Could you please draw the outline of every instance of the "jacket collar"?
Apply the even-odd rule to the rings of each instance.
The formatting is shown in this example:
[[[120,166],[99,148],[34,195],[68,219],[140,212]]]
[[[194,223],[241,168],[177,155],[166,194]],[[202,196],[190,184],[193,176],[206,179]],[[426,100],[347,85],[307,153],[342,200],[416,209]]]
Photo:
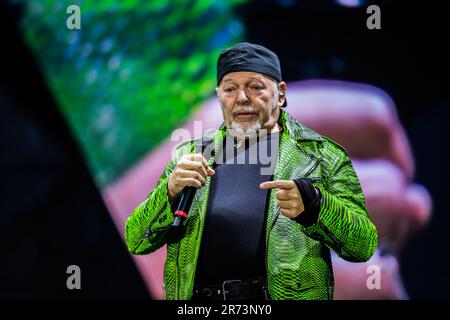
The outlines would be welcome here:
[[[325,139],[321,135],[310,129],[305,126],[296,120],[288,113],[283,110],[280,110],[280,114],[278,122],[282,124],[282,125],[287,131],[291,138],[297,141],[306,140],[322,141]]]

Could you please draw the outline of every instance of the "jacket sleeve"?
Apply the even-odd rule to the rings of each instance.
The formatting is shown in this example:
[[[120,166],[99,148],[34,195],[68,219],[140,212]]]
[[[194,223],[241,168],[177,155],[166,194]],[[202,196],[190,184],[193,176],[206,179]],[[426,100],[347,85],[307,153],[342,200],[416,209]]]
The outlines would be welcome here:
[[[156,250],[166,243],[168,230],[174,219],[170,203],[168,197],[168,188],[167,186],[169,177],[175,166],[172,160],[165,169],[152,192],[147,197],[133,212],[127,220],[125,227],[125,238],[128,249],[132,254],[140,255],[150,253]]]
[[[339,150],[339,155],[334,162],[325,181],[321,182],[314,182],[313,185],[320,191],[322,199],[321,198],[320,210],[318,215],[313,223],[305,224],[300,223],[302,231],[312,238],[323,242],[337,253],[342,258],[348,261],[357,262],[363,262],[369,260],[375,251],[378,243],[378,235],[375,227],[369,217],[364,198],[359,181],[350,160],[345,151]]]

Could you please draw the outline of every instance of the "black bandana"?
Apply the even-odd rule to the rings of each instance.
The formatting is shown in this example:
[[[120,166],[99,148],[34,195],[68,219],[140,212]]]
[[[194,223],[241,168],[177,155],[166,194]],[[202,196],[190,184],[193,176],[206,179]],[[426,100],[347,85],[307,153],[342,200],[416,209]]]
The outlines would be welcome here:
[[[240,71],[250,71],[260,73],[269,76],[278,82],[282,81],[280,63],[277,55],[268,49],[260,45],[243,42],[225,50],[220,53],[217,63],[217,86],[224,76],[228,73]]]

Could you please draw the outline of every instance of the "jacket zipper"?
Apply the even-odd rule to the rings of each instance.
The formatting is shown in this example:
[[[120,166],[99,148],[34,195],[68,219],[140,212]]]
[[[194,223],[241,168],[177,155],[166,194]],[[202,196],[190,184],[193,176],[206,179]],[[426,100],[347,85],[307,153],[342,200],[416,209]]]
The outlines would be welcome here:
[[[145,239],[149,237],[151,233],[150,229],[152,224],[158,219],[160,214],[165,210],[167,206],[167,201],[163,206],[157,213],[155,216],[155,217],[150,223],[147,228],[144,232],[142,237],[140,241],[133,249],[134,252],[142,243]],[[162,228],[160,229],[165,229],[163,228]]]
[[[327,227],[321,222],[319,222],[320,225],[322,229],[332,240],[335,244],[339,252],[345,252],[351,257],[356,260],[357,260],[357,258],[353,253],[349,251],[341,244]]]

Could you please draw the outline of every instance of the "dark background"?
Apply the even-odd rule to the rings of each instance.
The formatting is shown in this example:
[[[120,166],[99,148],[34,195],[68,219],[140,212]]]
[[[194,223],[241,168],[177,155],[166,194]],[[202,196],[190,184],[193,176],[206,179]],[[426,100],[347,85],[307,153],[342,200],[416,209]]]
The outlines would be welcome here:
[[[366,1],[364,7],[352,8],[335,5],[333,1],[265,1],[252,1],[252,2],[239,8],[238,14],[244,19],[248,41],[262,44],[274,50],[279,56],[282,66],[283,79],[290,81],[317,78],[337,79],[367,83],[385,90],[393,99],[396,104],[399,117],[410,141],[416,162],[416,181],[426,186],[432,195],[434,206],[432,219],[426,230],[412,239],[400,258],[402,273],[406,288],[411,298],[418,299],[449,298],[450,278],[448,271],[450,260],[446,247],[450,240],[449,234],[450,218],[447,207],[449,174],[448,165],[450,130],[448,123],[450,119],[450,50],[448,44],[450,37],[450,5],[444,1],[438,2]],[[381,30],[370,30],[365,26],[368,15],[365,10],[369,4],[377,4],[381,10]]]
[[[17,28],[20,11],[0,3],[0,38],[5,45],[0,50],[0,157],[1,193],[0,203],[1,245],[0,298],[63,298],[148,298],[142,282],[109,216],[76,144]],[[448,42],[450,9],[447,4],[418,3],[370,2],[359,8],[340,7],[329,1],[254,1],[239,7],[236,13],[243,19],[247,33],[246,40],[268,46],[280,56],[285,81],[315,78],[339,79],[368,83],[383,89],[393,98],[398,108],[399,117],[411,142],[417,166],[415,180],[428,188],[434,200],[433,217],[426,230],[412,239],[401,257],[402,272],[406,288],[411,298],[449,298],[450,278],[447,271],[449,256],[447,252],[449,218],[445,204],[449,174],[447,169],[450,109],[450,94],[448,76],[450,69]],[[82,290],[67,290],[66,285],[66,267],[72,264],[79,265],[82,271]],[[367,30],[365,9],[370,3],[381,6],[381,30]]]
[[[116,299],[149,298],[146,289],[109,215],[75,142],[33,58],[24,43],[18,28],[20,13],[19,7],[0,4],[0,38],[5,45],[0,49],[0,174],[1,178],[0,219],[1,230],[0,235],[1,256],[0,263],[0,299]],[[67,290],[66,281],[69,276],[66,272],[69,265],[79,265],[81,272],[81,290]]]

